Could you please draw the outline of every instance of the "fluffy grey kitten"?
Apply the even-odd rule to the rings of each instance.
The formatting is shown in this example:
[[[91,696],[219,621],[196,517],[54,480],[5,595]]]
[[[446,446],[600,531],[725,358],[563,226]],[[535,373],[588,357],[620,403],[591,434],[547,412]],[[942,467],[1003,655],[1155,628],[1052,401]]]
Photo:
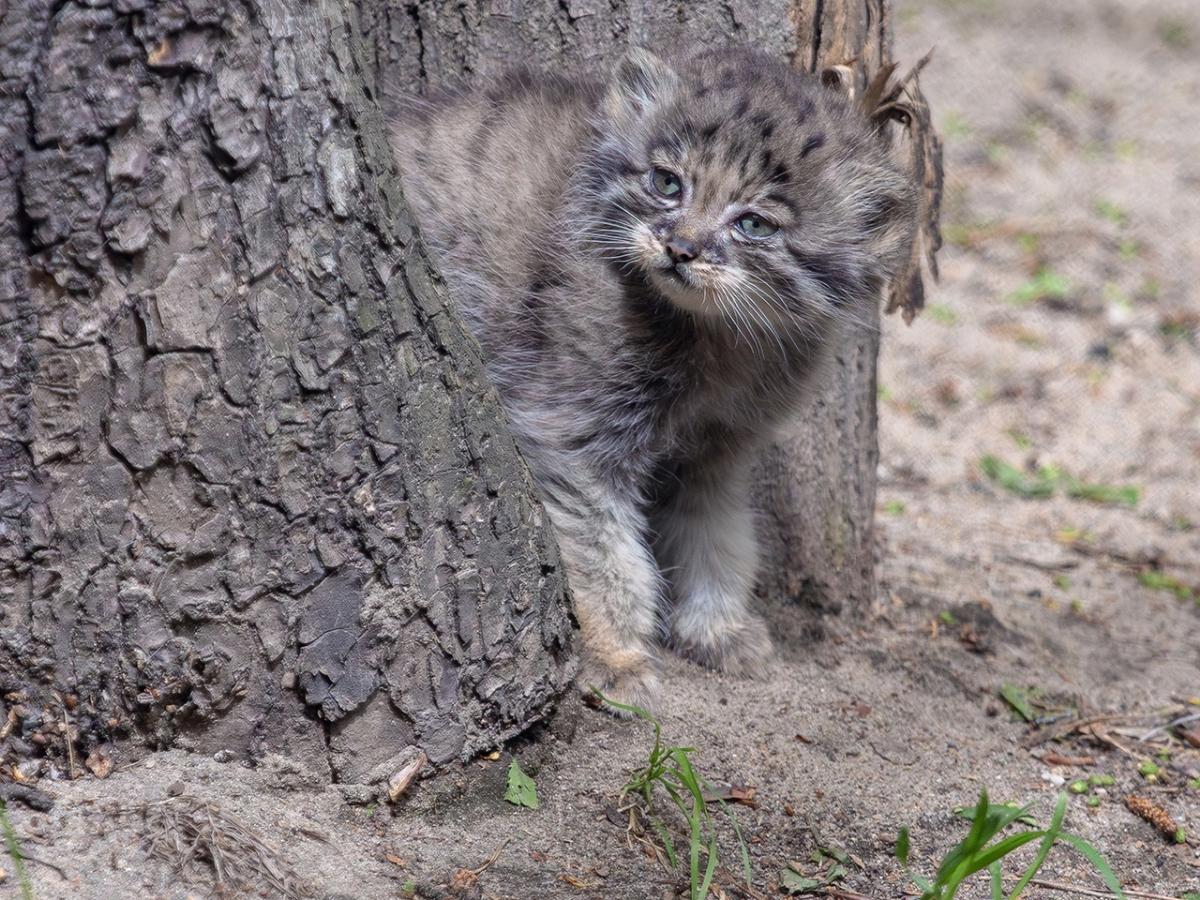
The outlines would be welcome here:
[[[586,662],[580,681],[621,702],[647,703],[657,682],[656,645],[663,639],[690,659],[731,672],[760,673],[772,653],[767,628],[748,607],[759,561],[747,481],[754,452],[796,405],[838,323],[860,317],[898,266],[911,238],[915,189],[862,115],[839,93],[755,51],[722,49],[665,61],[641,49],[628,53],[607,83],[516,72],[488,86],[407,101],[392,131],[405,191],[459,308],[476,338],[557,532],[585,644]]]

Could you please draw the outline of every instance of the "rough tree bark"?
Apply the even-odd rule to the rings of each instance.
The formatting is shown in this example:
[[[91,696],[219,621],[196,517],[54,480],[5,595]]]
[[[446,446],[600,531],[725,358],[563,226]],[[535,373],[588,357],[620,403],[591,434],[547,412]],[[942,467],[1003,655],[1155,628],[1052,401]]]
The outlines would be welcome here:
[[[436,284],[402,201],[352,12],[339,2],[57,2],[26,0],[9,4],[0,29],[0,175],[0,661],[11,751],[47,741],[67,757],[56,723],[72,721],[74,752],[81,761],[95,744],[128,733],[208,751],[281,752],[323,767],[336,779],[359,782],[407,748],[420,747],[435,764],[480,751],[541,719],[572,677],[572,624],[555,546],[473,348]]]
[[[721,0],[472,0],[437,2],[250,0],[13,0],[0,20],[0,675],[9,752],[30,753],[39,742],[64,751],[65,736],[51,727],[66,717],[75,754],[121,736],[241,753],[280,752],[320,766],[341,782],[373,781],[418,747],[437,765],[493,745],[543,717],[569,682],[574,660],[568,600],[551,536],[477,359],[419,246],[385,145],[378,102],[382,84],[411,89],[464,74],[484,77],[519,59],[548,67],[603,67],[630,44],[740,39],[810,68],[854,59],[859,84],[889,56],[889,0],[775,0],[745,5]],[[832,381],[791,438],[763,461],[769,595],[860,608],[872,598],[871,523],[874,498],[876,328],[848,335]]]

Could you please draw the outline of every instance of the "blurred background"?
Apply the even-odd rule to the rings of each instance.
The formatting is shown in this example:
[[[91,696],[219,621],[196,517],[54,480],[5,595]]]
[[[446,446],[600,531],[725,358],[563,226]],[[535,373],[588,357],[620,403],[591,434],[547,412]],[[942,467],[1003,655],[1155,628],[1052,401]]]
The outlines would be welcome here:
[[[1064,0],[1051,4],[1020,0],[898,0],[895,56],[907,65],[933,46],[937,51],[921,80],[945,143],[942,279],[923,316],[909,329],[897,318],[886,320],[880,376],[881,455],[880,526],[885,538],[885,582],[926,591],[932,604],[1013,596],[1013,586],[1040,604],[1102,619],[1119,614],[1118,600],[1134,595],[1151,623],[1158,604],[1200,603],[1200,46],[1200,3],[1190,0]],[[1150,623],[1145,653],[1155,653]]]

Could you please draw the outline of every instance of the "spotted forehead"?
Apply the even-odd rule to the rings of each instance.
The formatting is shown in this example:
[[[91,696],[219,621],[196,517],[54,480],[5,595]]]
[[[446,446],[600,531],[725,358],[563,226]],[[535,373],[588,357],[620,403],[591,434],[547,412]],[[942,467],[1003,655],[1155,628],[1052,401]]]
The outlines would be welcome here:
[[[767,108],[743,94],[726,102],[699,103],[689,106],[683,102],[662,119],[649,147],[652,160],[678,164],[693,186],[695,200],[703,205],[723,204],[750,194],[770,191],[785,192],[795,183],[809,156],[827,143],[826,130],[809,109],[803,116],[790,109],[780,111]]]

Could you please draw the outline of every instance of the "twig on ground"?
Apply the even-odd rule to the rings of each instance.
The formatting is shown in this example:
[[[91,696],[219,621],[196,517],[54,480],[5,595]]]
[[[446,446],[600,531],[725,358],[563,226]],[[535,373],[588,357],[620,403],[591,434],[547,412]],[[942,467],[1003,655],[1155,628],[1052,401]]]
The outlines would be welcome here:
[[[0,730],[0,740],[7,738],[18,720],[17,707],[13,706],[9,710],[4,726]]]
[[[128,808],[123,812],[140,814],[147,828],[143,848],[147,854],[172,864],[178,873],[191,865],[207,863],[211,867],[218,887],[242,891],[248,886],[271,889],[291,900],[309,895],[309,889],[299,878],[257,834],[223,812],[216,806],[185,794]]]
[[[54,696],[60,704],[62,711],[63,734],[68,756],[68,770],[69,778],[73,780],[78,777],[78,770],[72,733],[69,718],[69,712],[65,699],[55,691]]]
[[[1133,752],[1115,739],[1102,727],[1097,727],[1098,722],[1080,729],[1080,732],[1091,736],[1103,743],[1108,745],[1118,750],[1133,759],[1141,759],[1140,755]]]
[[[1076,719],[1057,726],[1039,729],[1028,736],[1021,742],[1024,748],[1029,749],[1044,743],[1067,736],[1077,731],[1081,732],[1095,724],[1113,721],[1128,717],[1118,714],[1107,714],[1109,715],[1092,716]]]
[[[497,847],[485,860],[481,865],[473,869],[469,870],[477,877],[498,861],[502,852],[511,840],[506,837]]]
[[[1093,897],[1113,899],[1117,897],[1117,895],[1107,891],[1072,886],[1062,883],[1038,879],[1033,879],[1029,883],[1035,886]],[[1122,889],[1127,896],[1146,900],[1177,900],[1174,897],[1126,888]]]
[[[1195,712],[1175,719],[1163,725],[1159,725],[1142,735],[1137,739],[1141,742],[1147,742],[1160,733],[1169,732],[1169,730],[1194,721],[1200,721],[1200,712]]]
[[[34,862],[46,867],[57,873],[62,879],[67,880],[68,876],[65,870],[56,864],[42,858],[30,854],[23,849],[20,852],[21,857],[24,861]]]

